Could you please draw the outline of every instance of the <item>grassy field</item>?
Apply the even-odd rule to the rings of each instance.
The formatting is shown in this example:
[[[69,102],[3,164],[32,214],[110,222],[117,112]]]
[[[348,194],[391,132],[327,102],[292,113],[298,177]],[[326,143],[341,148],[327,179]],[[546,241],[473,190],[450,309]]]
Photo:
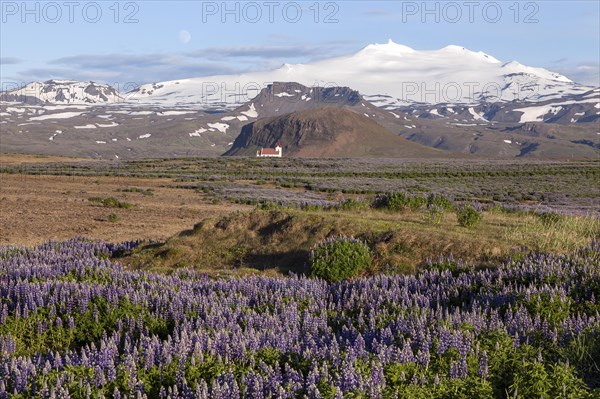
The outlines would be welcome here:
[[[259,160],[251,158],[153,160],[129,162],[111,162],[4,155],[0,158],[2,187],[0,225],[3,231],[2,243],[35,245],[48,239],[64,239],[81,236],[115,242],[141,239],[146,243],[122,260],[133,267],[166,272],[178,267],[189,267],[213,273],[301,273],[306,271],[307,254],[312,246],[331,235],[356,236],[369,244],[376,255],[370,273],[384,270],[405,273],[413,272],[428,260],[450,255],[483,265],[494,263],[523,250],[563,253],[571,251],[599,237],[598,212],[599,162],[536,162],[496,161],[482,162],[446,161],[302,159]],[[398,211],[374,209],[370,206],[377,194],[389,191],[403,192],[413,196],[442,195],[459,204],[474,201],[484,206],[483,222],[471,228],[459,227],[454,210],[446,210],[433,222],[420,207]],[[549,212],[557,218],[545,221],[541,216]],[[342,207],[344,200],[359,206]]]
[[[331,235],[353,236],[367,243],[373,250],[375,259],[367,274],[375,274],[379,272],[412,273],[429,260],[451,256],[483,266],[493,265],[511,256],[517,256],[524,251],[535,251],[555,253],[568,253],[600,237],[600,222],[597,218],[581,216],[564,216],[550,225],[535,214],[522,212],[483,212],[483,222],[471,228],[458,226],[455,213],[447,212],[435,225],[425,220],[422,212],[414,211],[393,212],[373,210],[340,211],[332,210],[304,210],[282,207],[276,210],[255,210],[235,213],[222,218],[204,220],[191,229],[174,236],[165,241],[141,246],[121,261],[138,269],[166,272],[182,267],[187,267],[217,275],[225,275],[263,272],[272,275],[283,273],[306,273],[309,249]]]
[[[458,160],[434,161],[391,159],[265,159],[228,157],[204,159],[165,159],[123,162],[98,161],[76,162],[32,162],[13,164],[0,162],[0,173],[31,176],[58,175],[67,176],[157,179],[170,179],[180,187],[208,194],[216,201],[230,201],[242,203],[269,201],[285,204],[311,203],[315,204],[332,203],[349,196],[370,196],[387,191],[404,191],[412,193],[437,193],[460,200],[474,200],[484,203],[498,203],[522,208],[542,210],[550,209],[564,213],[598,214],[600,208],[597,200],[600,196],[600,161],[558,161],[476,160],[470,161]]]

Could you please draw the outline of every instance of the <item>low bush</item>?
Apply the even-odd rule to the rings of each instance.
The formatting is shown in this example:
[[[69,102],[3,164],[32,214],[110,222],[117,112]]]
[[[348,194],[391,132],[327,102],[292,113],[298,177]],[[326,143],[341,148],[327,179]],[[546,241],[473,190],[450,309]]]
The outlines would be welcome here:
[[[459,225],[463,227],[472,227],[480,223],[483,217],[481,210],[477,209],[475,205],[468,204],[459,207],[456,211],[457,220]]]
[[[408,200],[407,204],[410,209],[414,211],[418,210],[419,209],[423,206],[427,205],[427,200],[424,196],[420,195],[416,195],[408,197]]]
[[[385,209],[393,211],[402,211],[407,208],[413,210],[417,210],[422,206],[427,204],[427,199],[420,195],[411,196],[403,192],[391,192],[393,193],[378,194],[373,202],[372,207],[378,209]]]
[[[434,205],[429,205],[426,207],[421,207],[421,215],[424,222],[428,224],[439,224],[443,219],[444,213],[445,211],[443,207]]]
[[[367,245],[361,241],[351,237],[345,237],[333,236],[316,245],[311,251],[309,255],[310,271],[311,276],[322,278],[328,281],[333,282],[340,281],[355,276],[370,265],[372,260],[370,251]]]
[[[366,200],[345,199],[334,205],[331,209],[341,211],[356,211],[365,210],[369,209],[370,205]]]
[[[396,211],[401,211],[406,207],[408,203],[408,199],[406,194],[402,192],[393,192],[395,193],[378,194],[375,198],[372,207],[378,209],[386,209]]]
[[[434,194],[430,194],[427,199],[427,204],[431,206],[434,206],[439,207],[445,210],[450,210],[454,209],[454,202],[449,198],[442,195]]]
[[[89,200],[88,201],[95,203],[101,204],[106,207],[114,208],[129,209],[134,207],[134,205],[130,203],[124,202],[122,202],[113,197],[102,198],[100,197],[91,197],[87,199]]]

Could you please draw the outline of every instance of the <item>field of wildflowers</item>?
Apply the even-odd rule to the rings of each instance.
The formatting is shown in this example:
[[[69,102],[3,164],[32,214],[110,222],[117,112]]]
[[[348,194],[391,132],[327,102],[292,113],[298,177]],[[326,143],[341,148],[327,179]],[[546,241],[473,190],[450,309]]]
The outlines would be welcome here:
[[[380,275],[335,283],[299,276],[277,278],[257,277],[214,279],[185,268],[162,274],[128,270],[112,257],[130,249],[135,243],[115,245],[81,239],[48,243],[32,248],[5,247],[0,249],[0,398],[438,398],[598,398],[600,385],[600,244],[595,242],[569,255],[525,253],[495,267],[475,268],[452,258],[431,262],[415,275]]]

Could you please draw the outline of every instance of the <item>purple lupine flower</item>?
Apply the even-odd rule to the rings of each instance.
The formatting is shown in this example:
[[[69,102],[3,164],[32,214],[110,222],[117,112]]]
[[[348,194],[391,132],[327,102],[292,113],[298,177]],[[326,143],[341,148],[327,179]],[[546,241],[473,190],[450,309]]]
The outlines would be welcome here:
[[[483,379],[487,379],[489,375],[488,374],[488,359],[487,352],[484,350],[481,354],[481,356],[479,362],[479,374]]]

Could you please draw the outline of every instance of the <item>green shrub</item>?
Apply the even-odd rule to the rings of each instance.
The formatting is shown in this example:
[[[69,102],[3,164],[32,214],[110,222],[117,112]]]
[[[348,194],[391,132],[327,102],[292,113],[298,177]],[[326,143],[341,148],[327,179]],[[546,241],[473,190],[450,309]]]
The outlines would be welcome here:
[[[421,207],[421,215],[424,222],[428,224],[439,224],[443,220],[444,212],[444,208],[440,206],[433,205],[429,205],[426,207]]]
[[[581,399],[594,397],[586,393],[585,384],[577,376],[574,368],[568,364],[561,363],[550,365],[539,360],[526,362],[518,366],[519,370],[514,375],[514,381],[509,390],[510,397],[531,398],[558,398]]]
[[[107,216],[108,221],[113,222],[113,223],[118,221],[119,220],[119,216],[114,213],[112,213]]]
[[[400,192],[395,193],[391,193],[387,194],[387,202],[385,206],[388,209],[398,211],[403,210],[408,204],[409,199],[407,194]]]
[[[443,208],[445,210],[450,210],[454,209],[454,202],[450,199],[442,195],[432,194],[430,194],[427,199],[427,204],[430,206],[434,206]]]
[[[321,211],[327,208],[324,208],[324,206],[316,204],[306,203],[304,203],[299,205],[299,209],[304,210],[302,211],[314,212]]]
[[[456,212],[458,224],[463,227],[472,227],[476,225],[481,221],[483,216],[481,211],[475,208],[475,206],[468,204],[457,208]]]
[[[332,209],[340,211],[354,211],[367,210],[369,207],[369,203],[363,200],[345,199],[334,205]]]
[[[492,214],[501,214],[505,212],[505,211],[501,204],[497,203],[495,203],[487,207],[487,212],[491,213]]]
[[[257,204],[256,209],[261,210],[269,211],[274,210],[281,208],[281,207],[278,203],[271,201],[262,201]]]
[[[355,276],[371,264],[371,253],[367,245],[361,241],[351,237],[343,237],[333,236],[315,246],[309,254],[310,276],[319,277],[331,282],[340,281]]]
[[[385,209],[397,211],[402,211],[407,204],[407,194],[400,192],[396,192],[394,193],[379,194],[375,197],[372,208]]]
[[[414,211],[418,210],[419,209],[423,206],[427,205],[427,200],[424,196],[420,195],[409,196],[407,204],[410,209]]]
[[[134,207],[134,205],[130,203],[119,201],[111,197],[104,201],[103,200],[104,205],[110,207],[115,207],[125,209],[129,209]]]
[[[91,202],[101,204],[106,207],[118,208],[125,209],[129,209],[134,207],[134,205],[130,203],[124,202],[122,202],[113,197],[102,198],[100,197],[91,197],[87,199]]]
[[[377,195],[372,205],[373,208],[385,209],[393,211],[401,211],[407,208],[414,210],[418,210],[422,206],[427,204],[427,199],[420,195],[410,196],[403,192],[393,192],[391,193],[381,194]]]

